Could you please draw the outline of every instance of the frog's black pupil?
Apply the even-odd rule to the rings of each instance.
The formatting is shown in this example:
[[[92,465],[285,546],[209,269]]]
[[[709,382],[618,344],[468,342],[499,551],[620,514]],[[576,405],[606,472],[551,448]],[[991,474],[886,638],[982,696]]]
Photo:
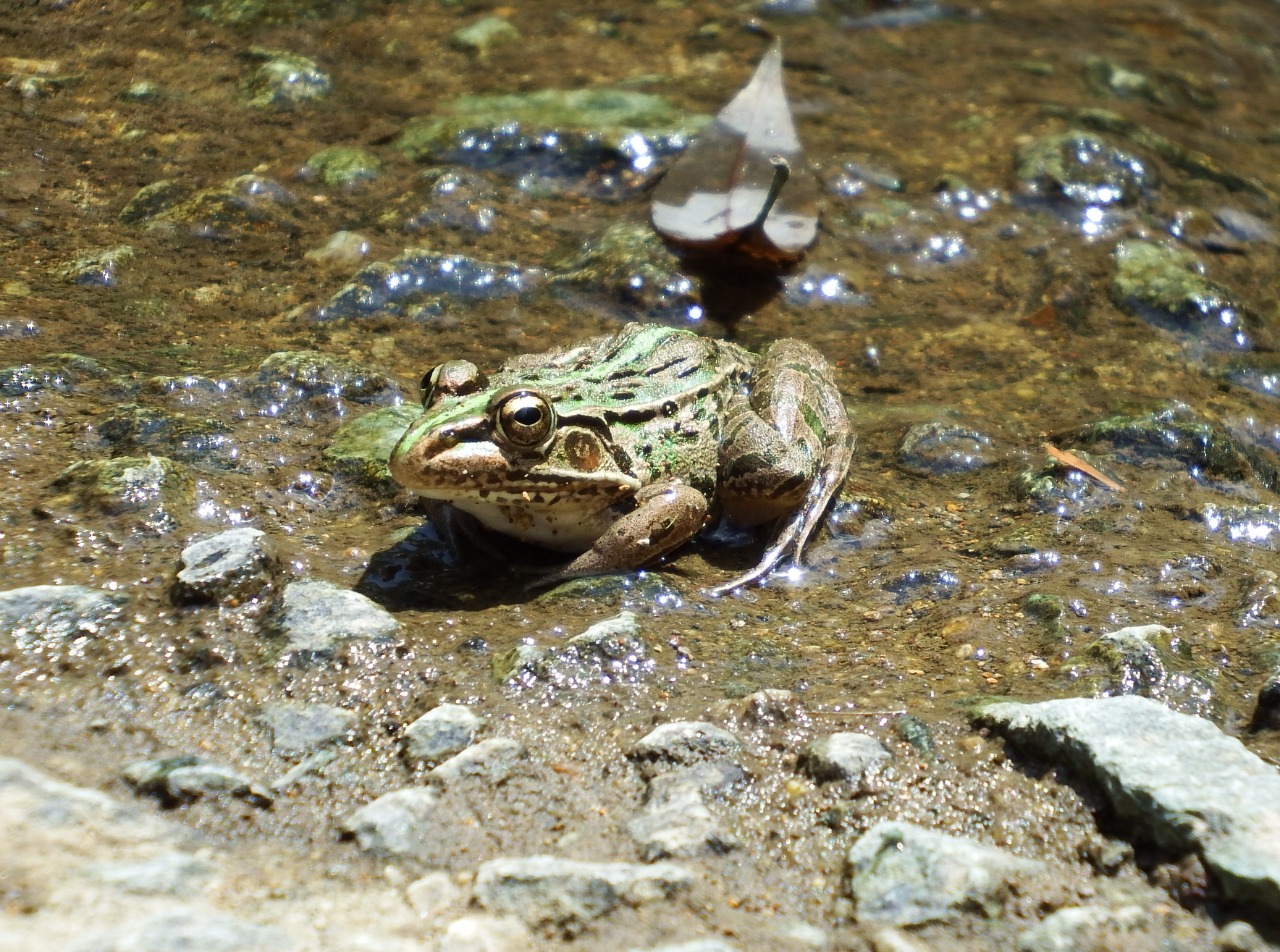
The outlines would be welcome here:
[[[516,423],[526,427],[531,427],[537,424],[541,420],[542,414],[540,409],[535,406],[525,406],[517,409],[512,416]]]

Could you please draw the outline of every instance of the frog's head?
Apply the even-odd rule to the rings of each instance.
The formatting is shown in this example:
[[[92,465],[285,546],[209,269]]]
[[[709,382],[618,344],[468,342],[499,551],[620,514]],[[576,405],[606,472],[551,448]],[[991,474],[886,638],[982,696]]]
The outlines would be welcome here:
[[[610,446],[607,428],[591,419],[563,419],[558,416],[552,391],[522,386],[490,388],[483,374],[466,362],[453,361],[436,368],[424,380],[424,415],[403,434],[390,458],[390,472],[397,482],[430,498],[456,502],[537,508],[593,499],[601,507],[635,493],[641,483],[621,468]]]

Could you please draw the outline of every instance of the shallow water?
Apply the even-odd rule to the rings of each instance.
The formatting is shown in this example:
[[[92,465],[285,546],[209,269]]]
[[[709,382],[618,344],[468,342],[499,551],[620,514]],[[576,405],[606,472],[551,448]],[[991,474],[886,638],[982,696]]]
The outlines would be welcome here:
[[[123,761],[190,749],[267,774],[284,771],[253,712],[282,697],[339,704],[361,714],[359,752],[268,815],[195,805],[190,821],[234,844],[269,834],[301,857],[314,847],[362,867],[351,845],[333,843],[333,818],[415,776],[398,754],[402,726],[441,700],[472,702],[552,757],[543,783],[524,791],[548,825],[637,792],[606,765],[648,727],[766,687],[797,691],[809,718],[797,730],[864,729],[888,737],[899,713],[932,723],[953,775],[919,785],[896,809],[959,832],[984,832],[1014,846],[1084,835],[1080,803],[1016,776],[998,788],[964,738],[956,702],[983,693],[1033,699],[1124,690],[1122,675],[1088,645],[1125,625],[1163,624],[1164,672],[1138,688],[1236,732],[1249,720],[1256,691],[1280,661],[1280,530],[1275,197],[1280,128],[1280,12],[1273,3],[975,3],[901,28],[863,27],[852,8],[773,18],[705,3],[524,5],[507,11],[521,38],[478,53],[450,45],[449,36],[480,13],[451,3],[371,3],[327,17],[231,24],[199,16],[195,5],[106,2],[9,4],[0,26],[0,365],[11,366],[0,408],[7,588],[61,581],[129,594],[129,624],[98,641],[0,653],[5,750],[109,790]],[[332,473],[322,454],[338,426],[379,404],[414,401],[421,373],[447,357],[482,365],[604,332],[640,312],[604,288],[548,289],[539,273],[616,222],[646,220],[646,191],[628,186],[606,200],[577,183],[523,181],[500,169],[477,172],[481,197],[409,234],[386,212],[408,193],[426,196],[420,167],[394,146],[402,125],[461,95],[609,86],[664,95],[682,114],[713,114],[747,80],[771,33],[785,39],[787,85],[806,153],[826,191],[823,234],[800,269],[817,293],[765,288],[737,321],[668,313],[663,318],[758,350],[782,335],[804,338],[828,357],[855,420],[859,444],[844,501],[805,569],[732,597],[709,599],[699,590],[750,564],[758,549],[699,544],[636,580],[535,598],[512,576],[405,555],[394,546],[425,518],[408,495]],[[177,609],[166,594],[185,542],[242,523],[272,535],[293,577],[360,587],[395,610],[404,627],[402,647],[354,649],[336,667],[282,670],[255,631],[256,608]],[[321,320],[320,309],[361,266],[304,258],[340,229],[361,233],[375,262],[414,248],[517,265],[529,284],[521,294],[439,294],[415,311]],[[524,639],[553,645],[624,606],[640,611],[656,669],[632,682],[515,689],[492,680],[491,660]],[[781,872],[744,874],[743,891],[786,913],[823,917],[838,846],[812,829],[828,804],[815,792],[796,800],[780,780],[754,790],[763,816],[746,852],[771,857],[778,827],[796,840]],[[1123,202],[1072,201],[1016,172],[1020,149],[1074,127],[1142,160],[1145,178]],[[1117,303],[1115,249],[1135,240],[1185,248],[1228,301],[1216,310],[1171,316]],[[53,481],[74,462],[151,453],[177,458],[193,483],[178,503],[115,513]],[[309,349],[348,359],[391,379],[367,399],[304,391],[258,371],[268,354]],[[289,108],[253,109],[241,88],[260,62],[255,47],[309,55],[332,79],[328,97]],[[119,219],[139,188],[168,179],[184,197],[252,173],[233,212]],[[330,145],[361,146],[383,163],[377,179],[346,189],[298,176],[310,155]],[[518,822],[499,847],[468,832],[443,842],[437,864],[452,869],[555,838]],[[1050,465],[1044,442],[1089,456],[1124,492]],[[606,819],[574,828],[583,857],[616,853],[617,825]],[[945,440],[925,465],[904,458],[903,439],[915,424],[938,424]],[[1117,416],[1145,422],[1120,432],[1087,429]],[[1280,757],[1275,739],[1243,735],[1262,756]],[[1052,477],[1029,498],[1022,473]]]

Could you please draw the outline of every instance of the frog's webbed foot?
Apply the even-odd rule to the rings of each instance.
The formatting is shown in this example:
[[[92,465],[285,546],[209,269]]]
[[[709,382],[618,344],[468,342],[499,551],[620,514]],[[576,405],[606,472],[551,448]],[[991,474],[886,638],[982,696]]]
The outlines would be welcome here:
[[[614,522],[592,547],[561,568],[537,580],[538,587],[577,577],[613,574],[645,566],[683,545],[701,529],[708,510],[708,501],[699,490],[681,483],[660,483],[644,487],[636,495],[637,507]]]
[[[706,590],[711,596],[720,596],[761,579],[775,568],[780,561],[789,556],[795,564],[801,563],[804,548],[825,515],[827,507],[843,479],[843,474],[836,478],[833,473],[824,472],[810,485],[804,506],[791,517],[781,523],[757,565],[747,572]]]

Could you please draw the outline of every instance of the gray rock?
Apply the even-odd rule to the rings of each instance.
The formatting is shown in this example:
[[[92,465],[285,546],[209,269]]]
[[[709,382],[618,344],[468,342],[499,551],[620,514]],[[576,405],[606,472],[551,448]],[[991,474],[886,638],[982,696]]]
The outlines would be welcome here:
[[[1156,701],[1132,696],[1100,699],[1067,699],[1034,704],[998,703],[982,707],[978,719],[1036,755],[1064,763],[1100,787],[1119,819],[1136,824],[1162,848],[1175,852],[1196,852],[1226,897],[1252,909],[1257,916],[1277,916],[1280,907],[1280,773],[1207,720],[1172,712]]]
[[[341,741],[352,729],[356,721],[355,713],[331,705],[281,702],[265,705],[261,718],[271,731],[273,749],[285,754],[305,753],[324,745]]]
[[[84,636],[92,637],[99,634],[103,626],[117,619],[127,601],[125,596],[77,585],[39,585],[0,592],[0,633],[25,650],[47,641],[59,641]]]
[[[365,596],[322,581],[299,581],[286,585],[280,611],[270,624],[287,639],[281,662],[304,666],[332,659],[342,644],[351,641],[390,640],[395,638],[400,628],[399,622],[389,613]]]
[[[690,941],[643,948],[634,947],[628,952],[738,952],[736,947],[715,939],[699,939]]]
[[[127,893],[143,895],[188,895],[197,893],[216,869],[209,860],[188,852],[167,851],[144,860],[90,863],[82,872],[98,882],[113,886]]]
[[[649,781],[647,791],[647,803],[661,802],[682,795],[689,789],[701,797],[721,797],[738,788],[745,786],[751,779],[749,773],[740,765],[724,759],[700,763],[677,769],[655,776]]]
[[[565,659],[586,663],[594,663],[613,666],[630,667],[647,658],[647,647],[640,635],[636,615],[630,611],[622,611],[616,616],[595,623],[565,643]]]
[[[432,788],[405,788],[385,794],[355,812],[344,821],[341,828],[344,833],[355,838],[361,849],[381,857],[413,857],[418,853],[431,833],[440,794]]]
[[[490,786],[496,786],[510,779],[527,762],[528,752],[523,744],[513,739],[501,737],[487,739],[471,746],[440,764],[427,775],[427,781],[447,788],[468,780],[479,780]]]
[[[1011,888],[1022,879],[1044,871],[1044,864],[1019,858],[1000,849],[965,838],[951,836],[906,823],[889,821],[876,824],[854,843],[848,854],[846,872],[848,893],[854,902],[858,919],[903,926],[954,919],[975,910],[989,917],[998,915]]]
[[[64,952],[278,952],[292,948],[292,944],[285,934],[276,929],[255,924],[207,909],[179,907],[136,919],[121,926],[85,935],[65,947]]]
[[[732,734],[708,722],[673,722],[658,726],[634,745],[627,755],[641,766],[642,773],[648,778],[676,766],[686,766],[702,761],[722,759],[733,759],[740,755],[742,748],[741,742]]]
[[[868,789],[868,780],[892,755],[875,737],[855,732],[841,732],[813,738],[800,750],[798,768],[819,783],[839,780],[851,782],[863,790]]]
[[[539,947],[533,937],[521,922],[513,917],[505,916],[472,915],[455,920],[445,929],[436,946],[436,952],[527,952]]]
[[[465,705],[453,704],[442,704],[420,716],[405,729],[405,755],[412,760],[424,761],[433,763],[441,761],[467,748],[473,741],[475,735],[485,721]]]
[[[209,602],[247,599],[256,596],[269,586],[278,563],[268,537],[259,529],[244,527],[225,531],[188,545],[180,554],[180,567],[172,590],[178,602]]]
[[[623,611],[619,615],[597,622],[559,648],[546,648],[523,643],[494,660],[494,675],[500,681],[518,681],[524,685],[540,679],[558,687],[573,689],[587,682],[635,681],[651,671],[654,665],[633,612]]]
[[[685,858],[726,853],[740,846],[736,839],[722,831],[719,823],[704,802],[697,788],[692,785],[671,790],[661,801],[650,801],[643,812],[629,823],[628,831],[639,847],[641,858],[648,862],[670,858]]]
[[[410,884],[406,889],[405,896],[411,907],[421,918],[428,919],[440,917],[448,908],[461,904],[463,894],[461,889],[450,874],[437,870],[428,873]]]
[[[71,841],[78,842],[87,838],[89,830],[110,829],[114,835],[133,843],[160,844],[180,846],[194,838],[189,830],[154,818],[101,792],[60,782],[16,759],[0,758],[0,804],[7,822],[26,837],[46,831],[65,835],[74,829]]]
[[[1236,920],[1223,926],[1215,939],[1215,949],[1219,952],[1269,952],[1273,947],[1266,942],[1250,924],[1240,920]]]
[[[205,796],[231,796],[261,807],[270,807],[275,795],[267,788],[234,769],[204,760],[191,754],[174,757],[137,762],[127,765],[122,771],[122,777],[140,794],[154,796],[169,805],[188,803]]]
[[[1149,912],[1133,905],[1120,907],[1094,906],[1065,908],[1052,913],[1039,923],[1019,935],[1017,943],[1018,952],[1074,952],[1091,949],[1120,949],[1133,947],[1133,933],[1141,933],[1151,918]]]
[[[473,898],[480,906],[494,913],[514,915],[531,928],[553,927],[572,935],[588,923],[623,905],[635,907],[667,899],[692,887],[693,875],[682,867],[667,862],[648,865],[582,862],[547,856],[494,859],[479,866],[473,889]]]

